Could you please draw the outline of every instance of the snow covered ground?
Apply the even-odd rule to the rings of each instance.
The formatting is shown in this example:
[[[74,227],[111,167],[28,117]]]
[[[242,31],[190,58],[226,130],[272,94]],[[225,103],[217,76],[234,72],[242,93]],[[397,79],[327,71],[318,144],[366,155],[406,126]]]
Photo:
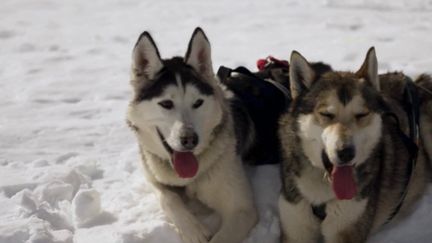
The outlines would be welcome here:
[[[203,27],[211,41],[215,68],[222,65],[234,67],[242,64],[254,70],[255,61],[270,54],[287,59],[294,48],[311,60],[325,60],[336,68],[352,70],[358,68],[369,46],[376,46],[381,71],[402,70],[411,75],[432,71],[432,2],[428,0],[335,0],[319,1],[307,0],[231,1],[227,0],[209,1],[176,0],[162,1],[117,0],[71,1],[41,0],[1,0],[0,6],[0,243],[86,243],[103,242],[126,243],[179,243],[180,239],[168,224],[154,195],[142,176],[135,139],[124,122],[127,103],[131,91],[128,83],[131,48],[142,30],[151,30],[163,56],[182,55],[193,30],[197,26]],[[279,224],[275,203],[280,185],[277,165],[249,169],[260,210],[261,220],[246,243],[277,242],[279,235]],[[375,236],[370,242],[376,243],[432,242],[432,188],[428,192],[412,216],[402,223]]]

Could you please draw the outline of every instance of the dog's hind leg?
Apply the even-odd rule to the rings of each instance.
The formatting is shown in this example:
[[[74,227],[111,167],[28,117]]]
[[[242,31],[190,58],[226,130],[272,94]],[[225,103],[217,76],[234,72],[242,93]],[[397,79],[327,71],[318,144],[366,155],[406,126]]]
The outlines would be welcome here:
[[[161,206],[165,214],[168,218],[174,225],[176,229],[180,235],[184,243],[207,243],[209,238],[211,237],[211,232],[200,222],[198,220],[187,208],[179,194],[163,186],[157,186],[158,190],[157,190],[159,198],[160,198]]]
[[[304,200],[302,200],[296,203],[289,203],[281,193],[279,199],[279,212],[281,220],[281,223],[283,243],[314,243],[318,242],[320,235],[320,226],[319,221],[313,213],[312,210],[311,205]]]

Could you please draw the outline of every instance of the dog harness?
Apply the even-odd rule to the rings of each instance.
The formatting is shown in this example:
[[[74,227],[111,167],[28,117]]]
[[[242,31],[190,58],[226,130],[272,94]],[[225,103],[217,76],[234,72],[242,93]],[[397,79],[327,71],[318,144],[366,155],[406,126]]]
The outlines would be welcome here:
[[[410,160],[407,166],[406,174],[405,176],[406,180],[405,180],[398,204],[394,209],[384,224],[388,224],[399,212],[403,204],[406,197],[408,191],[408,187],[414,172],[415,167],[418,154],[419,134],[419,128],[420,110],[419,112],[420,101],[418,97],[418,92],[415,84],[409,77],[405,77],[406,83],[404,89],[403,98],[404,102],[403,107],[408,116],[409,128],[409,134],[408,136],[402,131],[399,120],[394,113],[387,113],[383,114],[394,118],[399,128],[399,135],[407,148],[410,155]]]
[[[216,74],[220,80],[229,90],[235,94],[235,98],[230,100],[233,110],[242,110],[246,113],[253,125],[254,129],[254,142],[245,155],[245,160],[254,165],[271,164],[281,163],[279,141],[277,138],[278,122],[279,117],[287,108],[291,101],[289,88],[285,85],[288,80],[281,80],[285,77],[282,73],[289,71],[285,68],[273,67],[267,67],[265,72],[254,73],[243,67],[239,67],[232,69],[227,67],[221,66]],[[276,75],[281,79],[276,81],[269,80],[273,77],[271,73],[275,70],[282,71]]]
[[[231,76],[232,73],[236,73],[248,76],[254,79],[262,79],[258,77],[253,73],[246,68],[244,67],[239,67],[235,69],[231,69],[227,67],[223,66],[220,66],[218,70],[217,75],[224,84],[226,84],[226,82],[227,78]],[[289,104],[291,100],[291,95],[289,90],[283,85],[282,84],[270,79],[265,79],[263,80],[269,83],[270,83],[280,91],[285,97],[286,101],[286,105],[290,105]],[[256,64],[261,66],[262,67],[259,71],[265,70],[263,69],[267,66],[265,65],[261,63],[261,64]],[[257,62],[259,63],[259,61],[264,59],[261,59]]]

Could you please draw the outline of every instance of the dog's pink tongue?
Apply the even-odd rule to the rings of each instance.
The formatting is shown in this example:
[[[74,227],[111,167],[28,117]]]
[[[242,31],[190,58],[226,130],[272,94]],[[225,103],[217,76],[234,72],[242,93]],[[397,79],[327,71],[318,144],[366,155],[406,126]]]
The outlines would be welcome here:
[[[182,178],[190,178],[196,175],[196,174],[198,170],[198,162],[196,158],[192,152],[176,152],[176,150],[173,154],[173,162],[174,168],[178,175]]]
[[[357,187],[354,180],[353,170],[353,166],[334,166],[332,172],[332,187],[337,199],[342,200],[347,200],[351,199],[356,195],[357,191]]]

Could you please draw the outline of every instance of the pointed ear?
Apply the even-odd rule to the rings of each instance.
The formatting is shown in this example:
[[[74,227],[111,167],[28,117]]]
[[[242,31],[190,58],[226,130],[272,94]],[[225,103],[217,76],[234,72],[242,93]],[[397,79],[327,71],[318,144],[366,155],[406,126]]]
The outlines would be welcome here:
[[[297,98],[303,91],[308,90],[311,86],[316,76],[314,71],[310,65],[307,61],[301,54],[294,50],[291,55],[289,72],[290,78],[290,85],[291,95],[293,99]]]
[[[205,34],[201,28],[197,27],[194,31],[188,46],[188,49],[185,56],[185,62],[189,65],[193,67],[196,71],[204,76],[209,77],[213,77],[214,75],[212,65],[210,44]]]
[[[374,46],[373,48],[372,46],[368,51],[365,59],[360,69],[356,72],[356,76],[362,78],[371,85],[377,90],[380,91],[380,86],[378,74],[378,64]]]
[[[133,50],[132,71],[136,78],[140,78],[141,82],[143,80],[145,81],[150,80],[161,70],[163,66],[158,49],[157,49],[156,45],[151,36],[148,32],[143,32],[140,36]]]

